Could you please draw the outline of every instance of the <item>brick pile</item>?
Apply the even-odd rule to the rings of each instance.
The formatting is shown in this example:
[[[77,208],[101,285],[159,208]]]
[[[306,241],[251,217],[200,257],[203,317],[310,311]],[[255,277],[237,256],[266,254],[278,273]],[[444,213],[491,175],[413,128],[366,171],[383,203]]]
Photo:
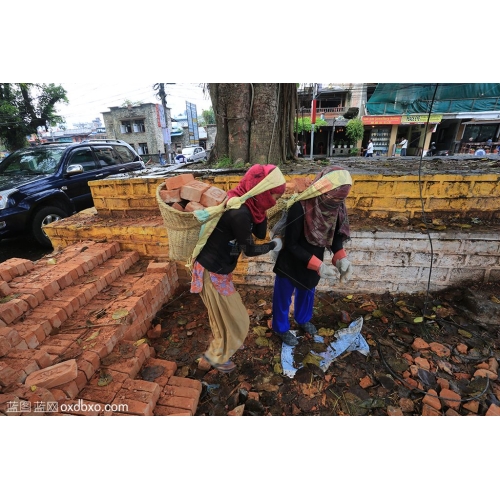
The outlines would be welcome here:
[[[152,329],[152,320],[165,302],[173,295],[178,285],[176,265],[169,262],[160,263],[140,259],[137,251],[121,251],[118,243],[86,241],[71,245],[49,257],[35,262],[14,258],[0,264],[0,414],[11,415],[195,415],[201,390],[201,382],[175,376],[177,366],[175,362],[157,359],[146,338]]]
[[[170,177],[165,179],[165,187],[159,191],[159,195],[166,204],[173,208],[182,212],[191,212],[208,207],[220,205],[226,198],[226,192],[219,188],[204,182],[196,180],[191,172]]]

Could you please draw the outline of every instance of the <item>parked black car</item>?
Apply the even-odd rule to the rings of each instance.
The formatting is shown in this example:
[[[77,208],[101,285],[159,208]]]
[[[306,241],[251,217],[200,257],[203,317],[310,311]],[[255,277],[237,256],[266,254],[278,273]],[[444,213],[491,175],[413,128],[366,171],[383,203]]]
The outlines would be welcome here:
[[[0,162],[0,239],[20,234],[30,236],[44,246],[51,247],[51,242],[42,229],[45,225],[93,206],[93,200],[88,182],[105,178],[112,175],[144,169],[144,164],[137,152],[127,143],[117,140],[103,140],[99,141],[85,141],[78,143],[63,143],[47,144],[21,149],[11,154]]]

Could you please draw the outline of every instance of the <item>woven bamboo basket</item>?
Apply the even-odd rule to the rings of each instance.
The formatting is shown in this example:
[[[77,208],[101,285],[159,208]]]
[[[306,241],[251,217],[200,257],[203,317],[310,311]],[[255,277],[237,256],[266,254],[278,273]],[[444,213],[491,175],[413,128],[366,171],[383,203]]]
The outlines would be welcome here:
[[[156,198],[165,226],[167,230],[169,246],[169,256],[171,260],[177,260],[187,262],[191,256],[199,238],[199,235],[202,224],[191,212],[185,213],[172,208],[163,201],[159,194],[160,190],[165,187],[165,183],[161,183],[157,188],[156,193]]]
[[[286,208],[286,204],[290,197],[286,196],[287,197],[281,196],[277,201],[276,205],[272,207],[266,211],[266,215],[268,220],[268,230],[271,230],[281,218]]]

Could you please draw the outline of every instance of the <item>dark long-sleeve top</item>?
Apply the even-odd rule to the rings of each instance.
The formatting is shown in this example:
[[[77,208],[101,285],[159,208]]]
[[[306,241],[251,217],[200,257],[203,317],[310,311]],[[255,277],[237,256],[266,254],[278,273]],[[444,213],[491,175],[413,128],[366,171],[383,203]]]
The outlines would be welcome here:
[[[255,244],[253,235],[259,239],[265,239],[267,230],[267,219],[257,225],[253,223],[250,211],[244,203],[239,209],[231,209],[224,212],[220,220],[201,251],[196,260],[208,271],[219,274],[229,274],[235,269],[239,256],[243,252],[246,256],[251,257],[265,254],[277,247],[275,242],[270,242],[263,244]]]
[[[320,278],[317,271],[306,268],[313,255],[322,261],[326,247],[320,247],[310,244],[305,237],[304,228],[304,211],[301,203],[297,202],[292,205],[288,212],[284,241],[284,245],[278,256],[273,271],[279,276],[288,278],[297,288],[310,290],[318,285]],[[336,229],[330,250],[334,253],[343,249],[343,239]]]

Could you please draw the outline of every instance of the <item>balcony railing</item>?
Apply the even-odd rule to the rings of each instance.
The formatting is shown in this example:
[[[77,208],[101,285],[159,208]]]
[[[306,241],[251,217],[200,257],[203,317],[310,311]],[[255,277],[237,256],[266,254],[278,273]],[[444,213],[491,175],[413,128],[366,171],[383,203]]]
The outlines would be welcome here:
[[[322,114],[342,114],[346,112],[348,108],[346,107],[329,107],[327,108],[317,108],[316,111],[317,115]],[[301,108],[297,111],[300,116],[303,112],[304,115],[310,115],[311,111],[311,108]]]

